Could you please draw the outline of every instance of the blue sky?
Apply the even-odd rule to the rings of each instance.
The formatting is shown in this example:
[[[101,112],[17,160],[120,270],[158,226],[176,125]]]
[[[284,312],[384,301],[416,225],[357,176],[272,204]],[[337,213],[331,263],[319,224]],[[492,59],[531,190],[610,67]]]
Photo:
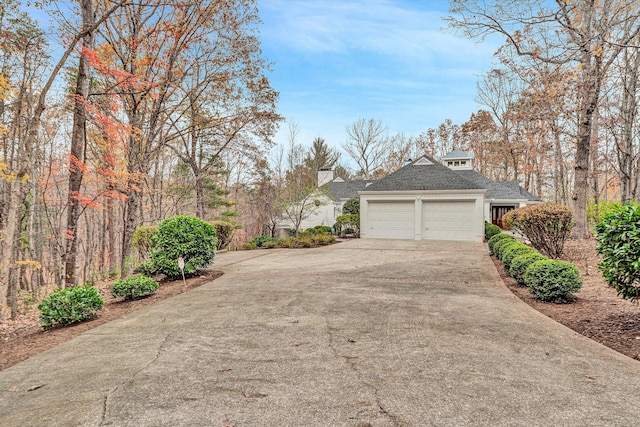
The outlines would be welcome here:
[[[289,121],[295,122],[300,130],[297,142],[309,146],[314,138],[323,137],[330,146],[339,147],[347,138],[345,128],[359,118],[381,120],[389,129],[390,134],[402,132],[409,136],[416,136],[431,127],[436,127],[448,118],[462,125],[480,106],[475,102],[476,82],[482,72],[490,69],[497,43],[484,42],[480,44],[457,36],[447,29],[442,17],[448,15],[448,0],[259,0],[259,8],[263,24],[260,30],[264,55],[274,64],[270,78],[272,86],[280,92],[279,111]],[[287,122],[283,123],[275,141],[282,144],[287,143],[289,132]]]

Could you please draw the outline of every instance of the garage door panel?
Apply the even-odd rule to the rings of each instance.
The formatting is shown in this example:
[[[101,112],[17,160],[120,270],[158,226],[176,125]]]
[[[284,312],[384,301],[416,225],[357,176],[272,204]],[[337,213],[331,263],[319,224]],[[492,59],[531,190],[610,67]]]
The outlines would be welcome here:
[[[473,225],[474,221],[475,202],[471,201],[429,201],[423,203],[422,222],[422,235],[423,239],[437,240],[475,240]]]
[[[415,230],[415,206],[414,202],[369,202],[367,213],[368,218],[367,231],[368,237],[374,238],[414,239]]]

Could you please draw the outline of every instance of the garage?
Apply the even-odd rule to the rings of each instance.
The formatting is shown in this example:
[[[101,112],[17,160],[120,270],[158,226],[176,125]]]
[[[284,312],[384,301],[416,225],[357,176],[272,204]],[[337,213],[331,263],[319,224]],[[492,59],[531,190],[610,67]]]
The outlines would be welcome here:
[[[475,205],[474,201],[424,201],[422,207],[422,238],[429,240],[460,240],[464,241],[475,240],[474,219]]]
[[[423,156],[392,173],[368,185],[358,193],[360,197],[360,238],[385,238],[389,239],[482,241],[484,232],[483,218],[484,212],[484,195],[487,190],[478,184],[464,178],[454,171],[427,156]]]
[[[366,226],[366,235],[371,238],[414,239],[415,229],[415,203],[412,201],[373,201],[368,204],[368,223]]]

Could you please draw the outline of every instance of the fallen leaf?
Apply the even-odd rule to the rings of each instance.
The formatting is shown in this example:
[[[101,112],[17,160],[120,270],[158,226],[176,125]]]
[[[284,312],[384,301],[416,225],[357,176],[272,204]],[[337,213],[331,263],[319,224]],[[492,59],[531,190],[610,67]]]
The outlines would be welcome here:
[[[19,391],[19,389],[18,388],[14,386],[7,391],[12,392],[14,393]]]
[[[41,385],[36,385],[29,388],[25,391],[30,392],[36,390],[45,386],[47,384],[39,384]]]
[[[232,368],[225,368],[218,370],[218,372],[227,372],[232,370]]]

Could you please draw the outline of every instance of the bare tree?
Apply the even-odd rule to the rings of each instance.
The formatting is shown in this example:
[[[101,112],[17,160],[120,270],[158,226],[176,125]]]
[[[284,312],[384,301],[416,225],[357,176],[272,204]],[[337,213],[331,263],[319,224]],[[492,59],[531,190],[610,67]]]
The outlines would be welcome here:
[[[606,73],[613,62],[624,48],[635,38],[640,30],[638,15],[638,1],[620,0],[597,2],[593,0],[556,1],[532,0],[514,2],[474,0],[451,0],[450,9],[453,15],[447,18],[450,26],[459,29],[468,37],[483,40],[489,33],[507,37],[506,49],[512,49],[517,55],[552,64],[573,64],[576,70],[575,79],[579,89],[576,112],[578,127],[576,139],[573,205],[576,224],[573,230],[575,238],[589,237],[586,211],[589,182],[590,154],[594,120]]]
[[[378,169],[382,167],[386,161],[390,153],[391,146],[391,140],[388,135],[388,130],[381,121],[371,119],[367,120],[363,119],[359,119],[345,129],[350,140],[342,144],[344,149],[354,160],[360,169],[359,173],[365,179],[370,179]]]

